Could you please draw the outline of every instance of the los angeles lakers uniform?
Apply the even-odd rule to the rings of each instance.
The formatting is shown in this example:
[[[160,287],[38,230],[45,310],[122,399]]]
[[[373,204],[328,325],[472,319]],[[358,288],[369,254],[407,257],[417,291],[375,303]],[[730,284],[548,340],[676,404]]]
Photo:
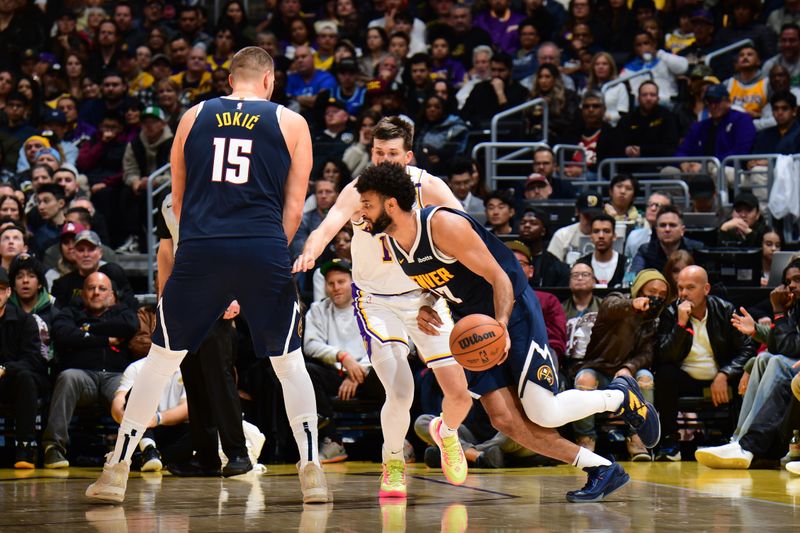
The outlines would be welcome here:
[[[373,359],[382,347],[395,342],[409,346],[409,337],[428,367],[434,367],[455,364],[449,349],[449,337],[453,323],[446,301],[439,299],[433,306],[443,321],[439,336],[429,335],[421,331],[417,324],[417,317],[420,307],[430,304],[431,300],[422,289],[407,277],[395,259],[388,235],[382,233],[374,236],[365,230],[364,220],[352,221],[354,233],[351,245],[354,308],[357,321],[369,355]],[[407,165],[406,169],[417,190],[415,207],[424,207],[422,180],[425,170]]]
[[[466,214],[444,207],[426,207],[415,212],[417,219],[417,236],[410,251],[406,252],[390,237],[390,242],[404,273],[420,287],[432,291],[447,300],[456,319],[475,313],[495,316],[492,286],[484,279],[451,257],[444,255],[433,243],[430,227],[431,218],[439,209],[455,213],[467,219],[486,245],[490,252],[510,278],[514,290],[515,301],[508,325],[511,345],[507,360],[502,364],[481,372],[467,372],[470,390],[476,394],[484,394],[513,384],[521,399],[524,395],[527,382],[531,381],[553,392],[558,393],[556,365],[550,353],[547,341],[547,333],[540,304],[514,254],[501,241]]]

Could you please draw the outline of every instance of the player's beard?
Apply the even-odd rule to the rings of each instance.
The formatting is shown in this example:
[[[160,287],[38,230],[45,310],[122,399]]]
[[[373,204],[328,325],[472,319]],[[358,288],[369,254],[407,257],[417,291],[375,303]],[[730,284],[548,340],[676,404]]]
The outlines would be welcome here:
[[[369,230],[372,235],[376,235],[384,232],[392,222],[392,219],[388,215],[384,208],[381,213],[375,221],[370,223],[370,230]]]

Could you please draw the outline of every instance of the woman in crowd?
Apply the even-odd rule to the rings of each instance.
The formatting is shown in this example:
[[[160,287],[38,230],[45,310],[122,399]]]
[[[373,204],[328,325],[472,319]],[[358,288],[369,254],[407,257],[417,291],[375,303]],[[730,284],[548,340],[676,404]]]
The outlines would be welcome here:
[[[573,126],[579,106],[579,99],[574,92],[564,87],[560,72],[556,66],[551,64],[544,64],[539,66],[533,84],[531,99],[542,98],[547,102],[548,106],[549,131],[548,142],[552,145],[557,143],[566,136]],[[543,138],[543,116],[544,110],[543,106],[535,106],[529,116],[531,134],[537,139]]]
[[[619,121],[621,115],[629,112],[630,99],[626,84],[622,83],[614,86],[603,92],[603,86],[617,79],[618,75],[616,63],[610,53],[600,52],[593,56],[586,90],[598,91],[603,93],[606,109],[605,120],[614,125]]]
[[[624,222],[633,224],[638,227],[643,225],[645,220],[640,211],[634,206],[634,202],[638,189],[638,183],[635,177],[625,174],[619,174],[611,179],[609,189],[609,202],[605,204],[604,211],[615,218],[619,222]]]
[[[359,115],[356,126],[356,131],[358,134],[358,139],[346,149],[342,157],[342,161],[346,164],[352,176],[357,176],[368,166],[370,162],[372,142],[372,130],[381,118],[381,114],[369,109],[364,111]]]
[[[439,96],[431,95],[425,99],[421,113],[415,125],[415,134],[416,138],[414,152],[421,166],[436,176],[445,173],[452,157],[463,149],[463,145],[468,129],[465,122],[458,115],[445,113],[446,103]]]
[[[372,27],[367,30],[366,35],[366,46],[362,56],[358,61],[360,70],[365,81],[376,77],[377,73],[377,67],[381,60],[387,55],[388,41],[388,37],[384,29],[379,27]]]
[[[682,269],[695,264],[694,258],[688,250],[677,250],[670,254],[664,267],[663,274],[667,281],[669,286],[669,293],[670,303],[676,299],[678,294],[677,287],[677,283],[678,275]]]
[[[760,286],[767,287],[771,270],[774,253],[780,251],[782,247],[782,239],[779,233],[773,228],[768,226],[763,234],[761,247],[762,253],[762,274],[760,278]],[[2,206],[0,205],[0,213]]]

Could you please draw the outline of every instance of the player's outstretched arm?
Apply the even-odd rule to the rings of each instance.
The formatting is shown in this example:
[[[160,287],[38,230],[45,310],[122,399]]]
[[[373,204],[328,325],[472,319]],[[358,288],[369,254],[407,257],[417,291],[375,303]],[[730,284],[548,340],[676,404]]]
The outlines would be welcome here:
[[[426,173],[421,181],[423,188],[423,200],[426,206],[434,205],[446,207],[460,211],[464,211],[463,206],[454,195],[448,185],[441,179]]]
[[[185,189],[186,173],[186,168],[184,152],[184,143],[194,123],[197,114],[203,105],[199,104],[190,109],[182,116],[175,134],[170,156],[173,212],[179,224],[182,207],[182,203]]]
[[[313,164],[312,146],[310,134],[307,122],[302,116],[290,110],[284,108],[280,117],[280,125],[291,159],[291,163],[284,190],[283,225],[288,243],[292,242],[302,220],[303,210],[310,174]]]
[[[482,277],[493,286],[495,319],[507,326],[511,314],[514,301],[513,287],[508,276],[491,253],[483,241],[472,227],[469,221],[460,215],[438,209],[434,214],[430,222],[433,241],[436,248],[448,256],[453,257],[474,273]]]
[[[297,258],[293,266],[293,272],[304,272],[313,269],[316,260],[340,229],[354,217],[360,210],[360,193],[355,189],[355,180],[347,184],[339,195],[334,205],[328,212],[320,225],[309,234],[302,252]]]

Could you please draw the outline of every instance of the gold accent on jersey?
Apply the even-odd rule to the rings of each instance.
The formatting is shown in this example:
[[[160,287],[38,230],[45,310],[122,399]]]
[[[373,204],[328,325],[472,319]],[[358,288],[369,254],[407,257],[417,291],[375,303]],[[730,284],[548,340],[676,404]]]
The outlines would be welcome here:
[[[249,113],[238,112],[238,111],[232,113],[227,111],[222,113],[216,113],[215,116],[218,122],[218,127],[236,126],[245,128],[251,131],[260,118],[260,115],[252,115]]]
[[[410,276],[414,282],[418,284],[422,288],[431,290],[445,285],[455,277],[446,268],[442,267],[434,271],[419,275]]]

